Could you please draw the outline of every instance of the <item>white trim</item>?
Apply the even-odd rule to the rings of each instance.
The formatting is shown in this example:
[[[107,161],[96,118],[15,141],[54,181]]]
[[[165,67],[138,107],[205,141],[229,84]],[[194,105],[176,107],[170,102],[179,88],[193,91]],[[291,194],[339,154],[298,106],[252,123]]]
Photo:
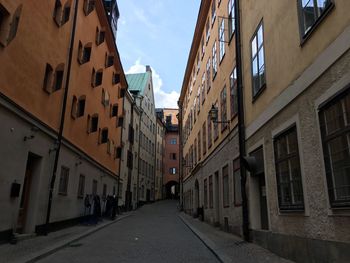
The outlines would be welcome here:
[[[327,203],[326,205],[327,207],[328,216],[349,216],[350,214],[348,208],[340,209],[338,208],[332,209],[330,202],[328,190],[327,176],[325,171],[326,171],[324,160],[324,155],[322,143],[322,139],[320,127],[319,112],[319,106],[329,100],[339,92],[341,92],[350,82],[350,73],[347,73],[340,79],[336,82],[314,101],[314,107],[316,118],[316,120],[318,127],[317,129],[318,139],[320,143],[321,163],[322,174],[324,185],[325,192]],[[338,212],[341,211],[341,213]]]
[[[246,127],[246,139],[250,138],[253,135],[266,123],[290,103],[299,95],[303,92],[318,78],[350,48],[350,26],[348,26],[338,37],[335,41],[330,44],[314,61],[311,65],[304,70],[300,77],[293,82],[278,96],[274,99],[266,109],[250,124]]]

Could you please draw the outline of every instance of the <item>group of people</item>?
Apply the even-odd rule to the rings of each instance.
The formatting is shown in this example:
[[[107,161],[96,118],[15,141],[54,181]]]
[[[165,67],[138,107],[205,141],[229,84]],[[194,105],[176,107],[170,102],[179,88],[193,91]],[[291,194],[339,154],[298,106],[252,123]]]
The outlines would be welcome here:
[[[118,206],[117,198],[114,194],[113,196],[109,195],[103,198],[102,199],[102,205],[99,195],[88,195],[88,193],[85,197],[84,202],[84,218],[86,223],[91,224],[96,224],[99,222],[98,221],[102,220],[102,216],[114,220],[116,217]]]

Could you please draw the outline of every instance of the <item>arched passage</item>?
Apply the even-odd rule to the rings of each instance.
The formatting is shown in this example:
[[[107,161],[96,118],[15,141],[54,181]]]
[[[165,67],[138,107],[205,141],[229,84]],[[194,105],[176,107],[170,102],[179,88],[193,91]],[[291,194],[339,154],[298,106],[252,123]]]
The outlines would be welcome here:
[[[165,198],[168,199],[177,199],[179,194],[179,183],[175,181],[169,181],[169,182],[165,184]]]

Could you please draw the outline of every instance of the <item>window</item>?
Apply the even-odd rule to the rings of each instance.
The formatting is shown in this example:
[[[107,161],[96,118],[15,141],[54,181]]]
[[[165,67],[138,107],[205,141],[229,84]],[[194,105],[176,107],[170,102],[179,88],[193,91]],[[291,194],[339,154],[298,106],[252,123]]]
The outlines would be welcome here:
[[[81,174],[80,174],[79,178],[78,191],[77,195],[79,198],[83,198],[84,197],[85,183],[85,176]]]
[[[253,98],[256,97],[265,86],[266,82],[265,77],[265,69],[264,50],[263,27],[263,23],[260,23],[255,34],[254,35],[251,42],[251,52],[252,60],[251,58],[252,76]]]
[[[176,168],[174,167],[172,168],[170,168],[169,171],[170,174],[176,174]]]
[[[204,34],[202,37],[201,43],[201,47],[202,53],[201,59],[203,59],[205,52],[204,38]]]
[[[208,93],[211,87],[211,68],[210,70],[211,63],[210,58],[209,58],[206,65],[206,89],[207,93]]]
[[[95,0],[84,0],[84,12],[86,16],[88,15],[94,10],[95,6]]]
[[[206,23],[206,45],[208,43],[210,36],[210,23],[209,18]]]
[[[69,168],[62,166],[61,169],[61,171],[59,185],[58,193],[62,195],[67,195],[68,184],[69,178]]]
[[[326,13],[334,4],[331,0],[298,0],[298,4],[300,16],[300,25],[302,36],[304,37],[309,33],[311,29],[315,27],[317,23]]]
[[[216,16],[216,0],[212,0],[211,15],[211,22],[213,26]]]
[[[221,111],[220,109],[221,117],[221,132],[222,132],[226,129],[228,124],[226,123],[227,121],[227,98],[226,87],[225,85],[221,92],[220,98],[221,102],[220,101]]]
[[[303,210],[304,208],[303,193],[302,182],[298,149],[298,144],[296,126],[293,126],[283,133],[275,138],[274,139],[274,144],[275,162],[277,181],[279,204],[280,210],[295,210],[293,209]]]
[[[122,148],[120,147],[116,147],[115,150],[115,157],[117,158],[121,158],[122,154]]]
[[[1,3],[0,6],[0,44],[3,44],[1,45],[6,46],[7,37],[8,36],[4,34],[5,30],[5,26],[7,25],[10,15],[8,11],[6,9]]]
[[[118,104],[113,104],[115,105],[111,105],[110,113],[111,117],[114,117],[118,115]]]
[[[53,87],[53,91],[57,91],[61,89],[62,88],[64,72],[64,64],[59,64],[56,68],[54,78]]]
[[[220,55],[219,59],[220,57],[220,62],[221,62],[225,54],[225,19],[222,19],[219,30],[219,36],[220,50],[219,55]]]
[[[90,117],[89,115],[88,118],[88,132],[91,133],[96,132],[98,129],[98,114],[95,114]]]
[[[77,109],[76,116],[77,118],[83,116],[84,114],[85,108],[86,96],[80,96],[77,103]]]
[[[112,82],[113,85],[119,84],[120,82],[120,74],[118,73],[113,73]]]
[[[209,207],[212,208],[213,208],[213,177],[211,174],[209,177]]]
[[[345,94],[343,93],[333,100],[321,108],[319,114],[321,135],[322,139],[325,166],[330,203],[332,207],[350,207],[350,91],[348,90]]]
[[[176,160],[177,158],[176,157],[176,153],[170,153],[170,159],[172,160]]]
[[[123,117],[119,117],[118,120],[117,127],[122,127],[124,122],[124,118]]]
[[[213,45],[212,52],[212,78],[214,79],[216,75],[217,71],[217,63],[216,48],[216,42],[215,40]]]
[[[126,91],[126,89],[124,88],[120,88],[119,91],[119,98],[121,98],[125,97]]]
[[[96,45],[98,46],[104,42],[105,40],[105,32],[104,30],[100,30],[97,26],[96,31]]]
[[[101,100],[102,105],[105,107],[109,105],[109,95],[108,91],[107,91],[104,89],[102,89],[102,93]]]
[[[201,92],[201,103],[204,104],[205,100],[205,94],[206,96],[205,87],[205,81],[206,77],[205,76],[205,71],[202,76]]]
[[[228,31],[229,37],[230,39],[235,31],[235,0],[229,0],[228,3]]]
[[[106,68],[111,67],[114,63],[114,54],[109,54],[109,56],[106,52],[105,59],[105,66]]]
[[[95,70],[93,67],[92,74],[92,86],[95,87],[102,85],[103,75],[103,69],[98,69],[100,70],[96,71]]]
[[[213,122],[213,131],[214,141],[215,141],[217,140],[219,135],[218,128],[218,124],[217,122]],[[218,108],[218,101],[216,101],[214,105],[215,108]]]
[[[13,15],[12,20],[10,25],[10,29],[9,34],[7,40],[7,44],[9,44],[15,37],[16,36],[19,24],[21,12],[22,10],[22,5],[20,5],[16,10]]]
[[[208,187],[207,183],[207,179],[204,179],[204,208],[207,209],[208,207],[208,194],[207,189],[208,191],[207,187]]]
[[[238,110],[238,106],[237,89],[237,72],[235,67],[230,76],[230,106],[231,118],[232,118],[237,114]]]
[[[92,189],[92,195],[97,195],[97,192],[98,184],[97,180],[93,180]]]
[[[44,80],[43,84],[43,88],[46,92],[51,93],[52,91],[52,87],[53,73],[53,69],[50,64],[46,64]]]
[[[170,140],[170,144],[175,145],[177,144],[177,139],[175,138],[171,138]]]
[[[102,144],[107,143],[108,139],[108,128],[102,128],[104,129],[100,130],[100,144]]]
[[[234,204],[235,206],[239,206],[242,204],[241,185],[241,181],[240,166],[240,162],[239,158],[233,161],[233,173],[234,191]]]
[[[77,108],[77,97],[75,96],[73,96],[72,103],[71,113],[71,117],[74,119],[76,118]]]
[[[83,46],[81,41],[79,41],[78,52],[78,60],[79,64],[83,64],[89,62],[90,60],[91,54],[91,50],[92,46],[91,42],[88,43]]]
[[[127,155],[127,167],[130,169],[134,168],[133,167],[133,156],[132,152],[128,150]]]
[[[211,118],[209,113],[208,112],[207,122],[208,126],[207,124],[208,128],[208,148],[210,148],[212,144],[212,123]]]
[[[202,159],[201,158],[201,142],[202,144],[201,139],[201,132],[199,131],[197,136],[198,140],[198,160]]]
[[[207,127],[206,126],[206,122],[204,122],[202,128],[202,132],[203,148],[203,157],[206,153],[207,148],[206,141],[206,135],[207,137],[206,132]]]
[[[103,184],[103,190],[102,197],[105,198],[106,198],[107,194],[107,185],[105,184]]]
[[[228,166],[226,166],[222,169],[223,191],[223,207],[229,207],[229,183],[228,170]]]
[[[58,26],[62,25],[61,24],[62,9],[62,5],[60,0],[56,0],[55,3],[53,15],[53,18],[57,25]]]
[[[61,26],[68,22],[69,21],[71,6],[71,2],[69,1],[67,1],[64,6],[63,11],[61,22]]]

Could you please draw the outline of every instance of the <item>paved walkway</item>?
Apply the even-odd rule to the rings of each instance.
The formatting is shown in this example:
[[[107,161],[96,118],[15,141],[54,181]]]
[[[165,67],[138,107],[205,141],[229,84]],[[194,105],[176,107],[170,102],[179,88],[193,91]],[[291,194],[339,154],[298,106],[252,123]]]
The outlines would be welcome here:
[[[130,212],[119,216],[115,221],[105,220],[96,225],[91,226],[85,225],[78,225],[54,232],[49,233],[47,236],[38,236],[28,239],[20,241],[16,245],[8,244],[0,245],[0,263],[20,263],[35,262],[39,259],[49,255],[69,245],[106,227],[128,217],[134,213]]]
[[[178,214],[183,221],[202,241],[220,260],[221,262],[250,263],[291,263],[293,262],[280,257],[257,245],[243,241],[242,239],[234,235],[222,231],[206,223],[192,217],[184,213]]]

